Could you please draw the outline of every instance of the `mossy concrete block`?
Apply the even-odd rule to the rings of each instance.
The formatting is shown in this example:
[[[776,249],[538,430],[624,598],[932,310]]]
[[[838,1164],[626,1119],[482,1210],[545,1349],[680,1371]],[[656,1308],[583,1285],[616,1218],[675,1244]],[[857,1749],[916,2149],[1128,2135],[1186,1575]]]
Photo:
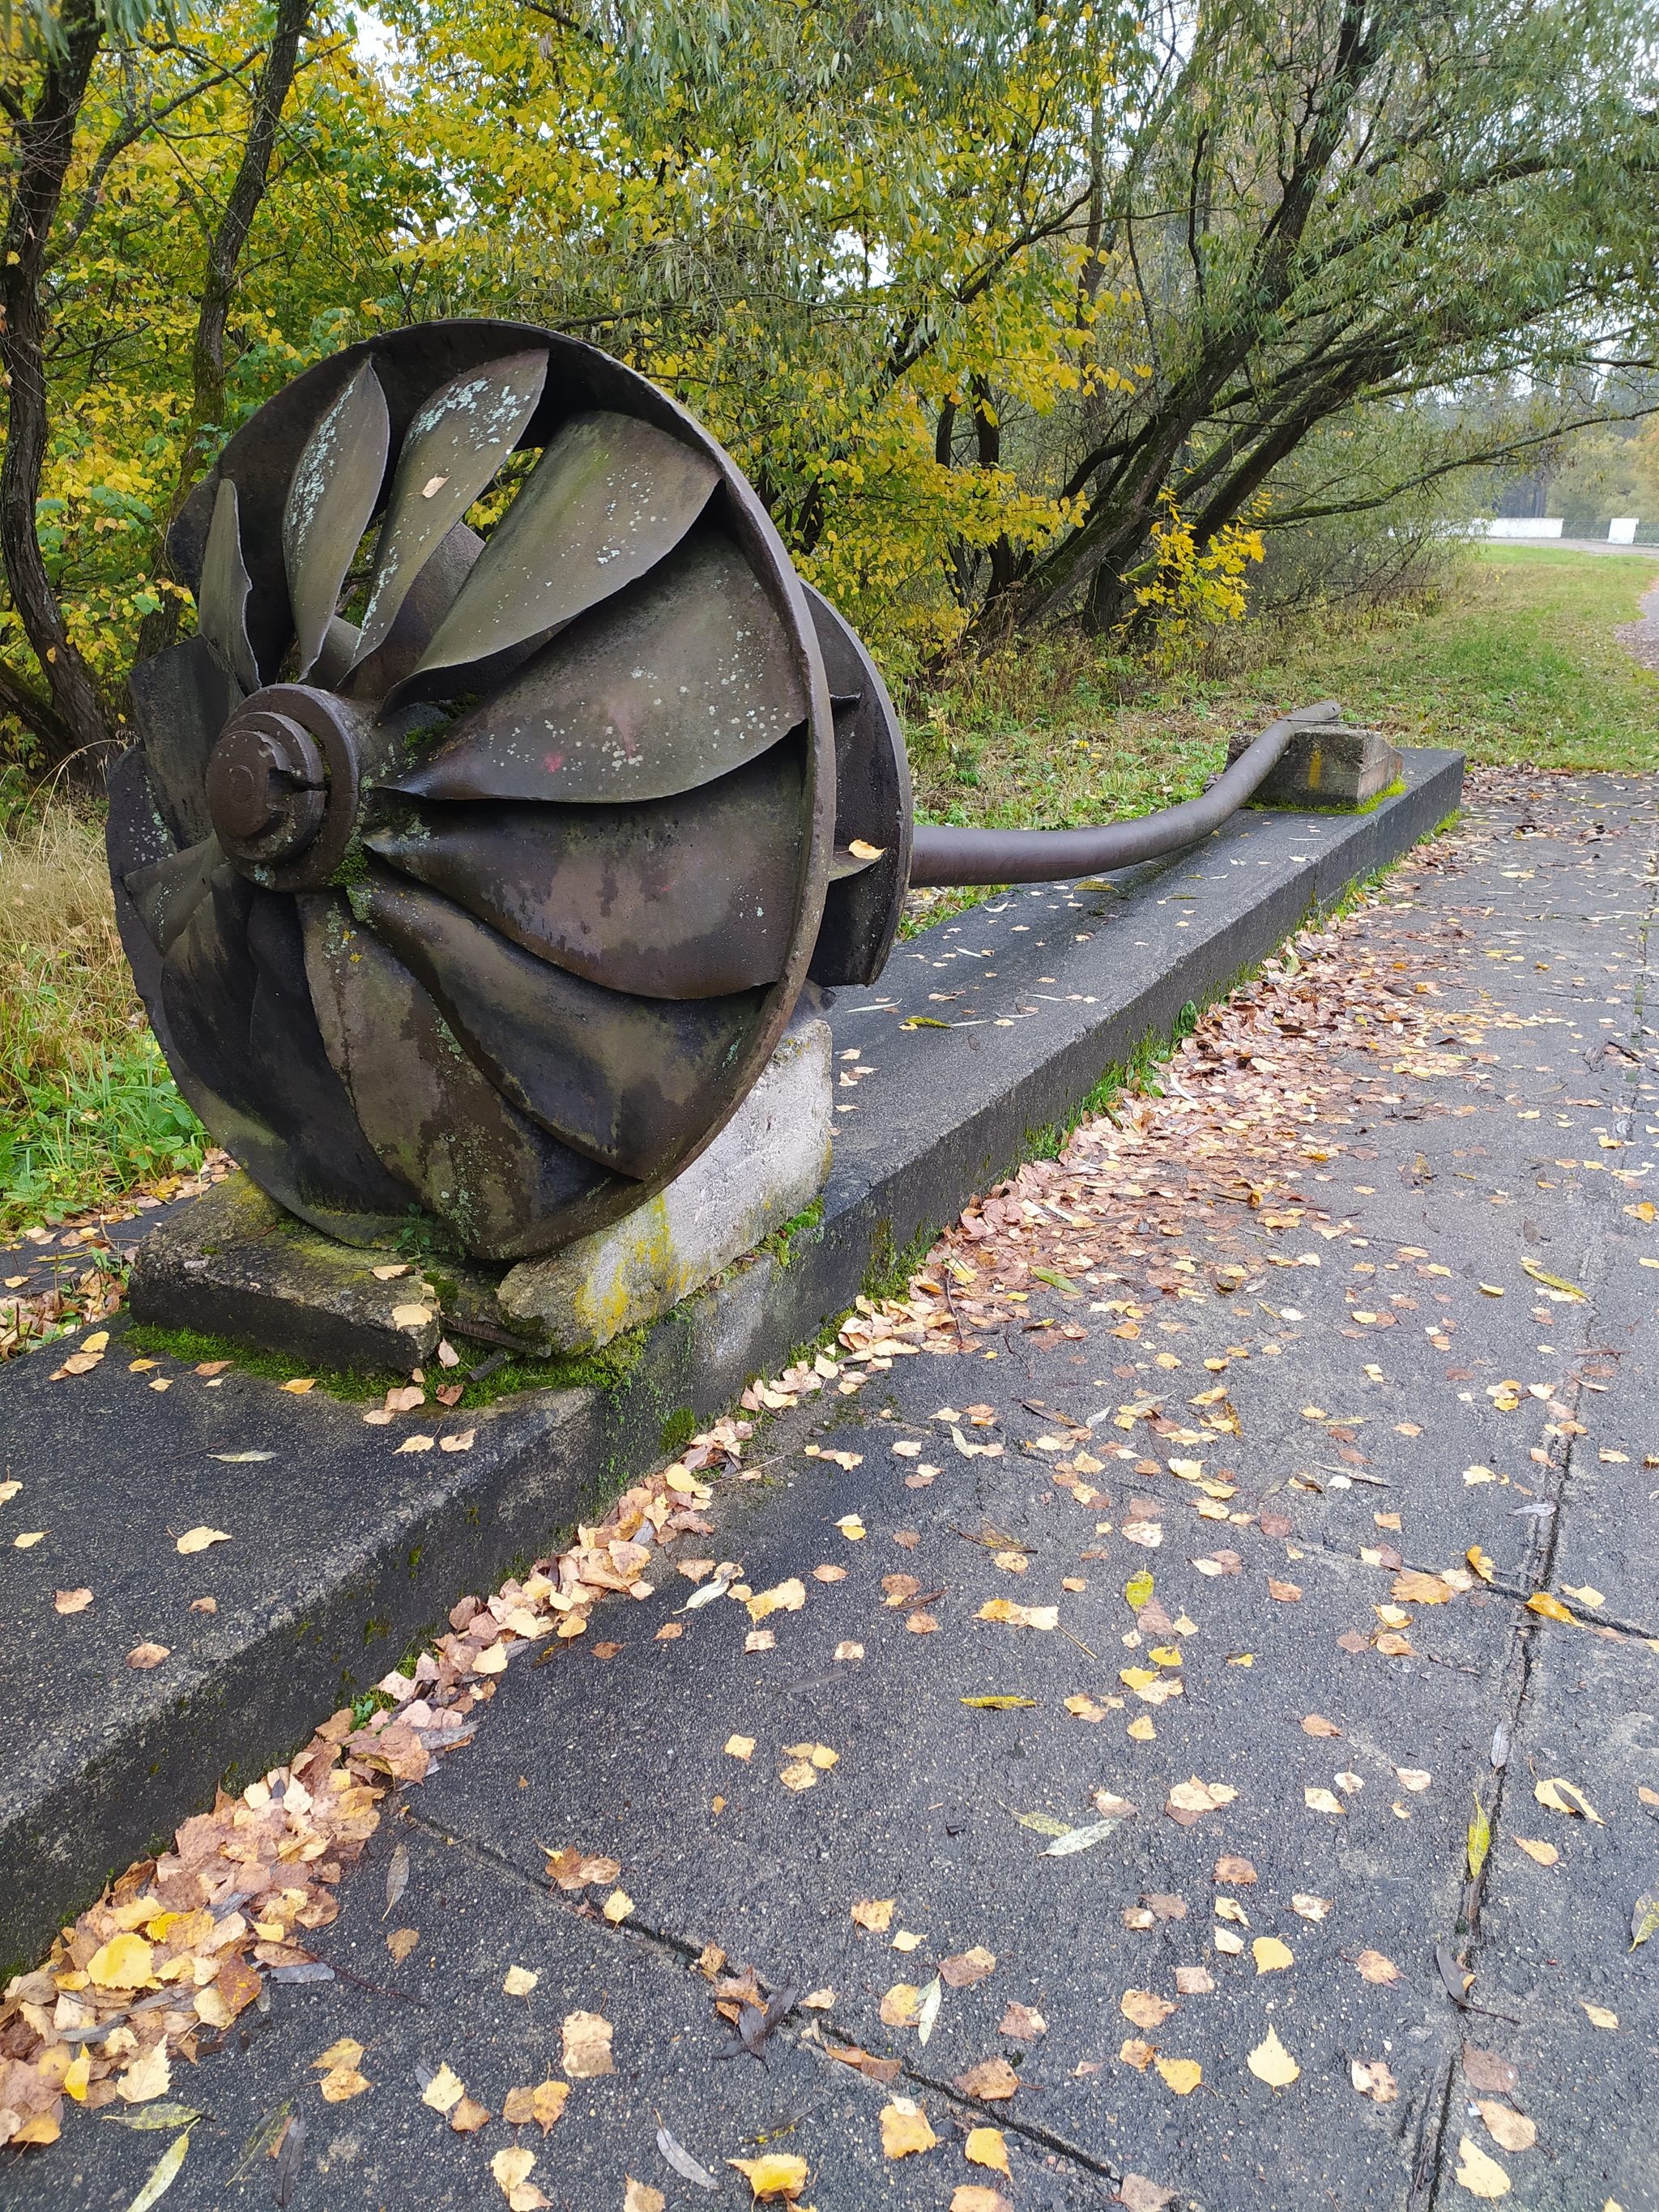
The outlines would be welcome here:
[[[131,1279],[130,1304],[136,1321],[222,1337],[337,1370],[406,1371],[434,1353],[440,1332],[437,1308],[417,1264],[393,1280],[379,1280],[373,1268],[398,1264],[404,1256],[391,1250],[343,1245],[296,1221],[247,1177],[238,1174],[213,1188],[184,1214],[155,1229],[140,1246]]]
[[[823,1188],[830,1169],[833,1118],[830,1029],[822,1018],[804,1011],[793,1021],[756,1087],[712,1146],[658,1194],[617,1224],[580,1239],[554,1255],[519,1263],[503,1278],[498,1296],[507,1321],[542,1328],[556,1347],[572,1352],[597,1348],[623,1332],[656,1320],[809,1206]]]
[[[1274,769],[1255,793],[1256,805],[1339,809],[1362,807],[1398,782],[1404,772],[1404,756],[1379,732],[1334,721],[1296,729]],[[1247,736],[1230,743],[1229,761],[1239,757],[1250,740]]]

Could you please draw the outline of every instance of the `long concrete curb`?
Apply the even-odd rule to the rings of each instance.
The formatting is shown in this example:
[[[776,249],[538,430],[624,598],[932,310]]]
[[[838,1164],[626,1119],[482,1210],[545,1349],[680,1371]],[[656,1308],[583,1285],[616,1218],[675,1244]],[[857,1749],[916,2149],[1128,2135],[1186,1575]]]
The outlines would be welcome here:
[[[131,1374],[118,1331],[98,1370],[54,1384],[57,1352],[0,1369],[0,1406],[9,1473],[23,1487],[7,1510],[7,1531],[46,1531],[33,1548],[7,1551],[9,1600],[0,1711],[12,1753],[0,1778],[0,1932],[8,1960],[31,1959],[112,1871],[158,1848],[222,1779],[238,1787],[287,1753],[319,1717],[380,1675],[466,1589],[489,1587],[660,1454],[675,1416],[712,1417],[757,1372],[775,1370],[912,1244],[945,1223],[1149,1037],[1169,1030],[1187,1002],[1206,1003],[1352,883],[1399,857],[1458,805],[1462,756],[1408,752],[1404,790],[1362,817],[1249,811],[1190,851],[1088,886],[1042,886],[1007,895],[898,946],[880,990],[841,993],[830,1013],[840,1068],[872,1070],[838,1091],[836,1157],[819,1224],[796,1238],[787,1265],[762,1252],[653,1328],[616,1387],[527,1393],[482,1413],[470,1452],[402,1455],[396,1430],[364,1427],[360,1407],[234,1372],[212,1387],[184,1369]],[[231,1536],[203,1555],[179,1556],[176,1535],[204,1523]],[[93,1589],[92,1606],[68,1617],[54,1612],[55,1589]],[[147,1640],[169,1647],[164,1663],[140,1673],[125,1655]],[[902,1029],[915,1014],[952,1025]]]

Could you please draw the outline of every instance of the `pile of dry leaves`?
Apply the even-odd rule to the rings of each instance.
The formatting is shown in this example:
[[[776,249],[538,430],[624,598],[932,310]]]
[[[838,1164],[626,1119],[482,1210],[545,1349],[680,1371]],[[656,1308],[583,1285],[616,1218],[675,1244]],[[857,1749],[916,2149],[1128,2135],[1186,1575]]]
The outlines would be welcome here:
[[[680,1461],[629,1488],[596,1526],[485,1601],[466,1596],[451,1611],[451,1631],[417,1658],[412,1677],[393,1671],[377,1686],[392,1702],[356,1727],[351,1707],[335,1713],[295,1760],[180,1826],[171,1853],[133,1865],[55,1944],[37,1972],[12,1979],[0,2009],[0,2144],[48,2145],[60,2135],[65,2096],[94,2109],[114,2101],[145,2104],[169,2094],[175,2060],[194,2061],[249,2005],[267,2003],[266,1980],[323,1979],[342,1972],[308,1946],[338,1915],[335,1887],[380,1821],[376,1807],[387,1784],[423,1779],[434,1757],[470,1741],[514,1643],[550,1634],[569,1639],[585,1632],[594,1604],[612,1593],[647,1597],[653,1547],[678,1535],[710,1533],[696,1508],[711,1495],[699,1473],[738,1463],[751,1424],[725,1419],[695,1439]]]

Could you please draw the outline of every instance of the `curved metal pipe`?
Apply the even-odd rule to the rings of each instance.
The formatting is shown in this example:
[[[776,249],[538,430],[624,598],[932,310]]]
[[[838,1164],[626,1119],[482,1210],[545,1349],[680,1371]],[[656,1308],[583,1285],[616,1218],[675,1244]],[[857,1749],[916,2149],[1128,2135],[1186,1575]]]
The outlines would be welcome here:
[[[1297,728],[1339,719],[1337,702],[1324,702],[1273,721],[1199,799],[1127,822],[1073,830],[1041,831],[924,825],[915,826],[908,881],[911,887],[1047,882],[1121,868],[1194,843],[1216,830],[1254,793],[1277,763]]]

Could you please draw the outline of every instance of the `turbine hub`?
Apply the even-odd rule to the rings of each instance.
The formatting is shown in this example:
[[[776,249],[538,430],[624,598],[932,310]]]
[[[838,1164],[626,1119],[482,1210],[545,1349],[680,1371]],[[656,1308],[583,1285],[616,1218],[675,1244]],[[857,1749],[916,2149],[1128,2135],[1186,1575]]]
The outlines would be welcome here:
[[[234,712],[209,757],[205,776],[207,805],[220,845],[244,874],[268,887],[287,890],[322,887],[343,860],[356,822],[361,785],[356,709],[333,695],[298,684],[276,684],[258,691]]]

